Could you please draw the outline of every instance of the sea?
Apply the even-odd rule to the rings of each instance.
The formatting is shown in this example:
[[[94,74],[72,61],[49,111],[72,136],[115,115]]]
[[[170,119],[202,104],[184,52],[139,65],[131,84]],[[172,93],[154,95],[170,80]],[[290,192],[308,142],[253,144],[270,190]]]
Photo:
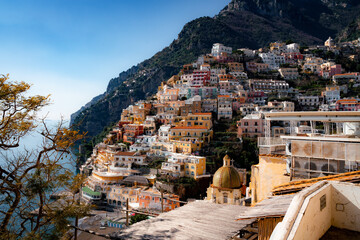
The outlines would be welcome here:
[[[28,134],[20,140],[20,146],[16,149],[4,151],[0,149],[0,166],[6,167],[8,163],[7,157],[17,156],[22,154],[26,151],[35,151],[41,148],[41,146],[44,140],[43,136],[40,134],[43,130],[43,126],[39,125],[35,130]],[[72,153],[65,157],[60,160],[60,162],[65,168],[69,170],[75,174],[76,172],[76,163],[75,165],[76,156]],[[46,120],[45,123],[47,127],[51,130],[55,130],[60,121],[55,120]]]
[[[40,134],[43,129],[43,126],[38,126],[35,130],[27,135],[21,139],[19,147],[15,149],[11,150],[3,151],[5,150],[0,150],[0,166],[7,170],[9,163],[8,159],[17,156],[21,156],[24,152],[29,151],[35,151],[41,148],[41,146],[44,140],[42,135]],[[60,160],[60,164],[66,169],[75,174],[77,173],[75,161],[77,157],[73,154],[68,154]],[[59,122],[60,121],[46,120],[46,126],[50,129],[55,129]],[[8,206],[0,205],[0,210],[6,210]],[[57,190],[58,191],[66,190],[60,186]],[[14,226],[16,226],[17,220],[15,218]],[[0,215],[0,221],[3,216],[4,215]],[[49,197],[51,193],[47,193],[48,197]],[[29,227],[31,226],[26,226]]]

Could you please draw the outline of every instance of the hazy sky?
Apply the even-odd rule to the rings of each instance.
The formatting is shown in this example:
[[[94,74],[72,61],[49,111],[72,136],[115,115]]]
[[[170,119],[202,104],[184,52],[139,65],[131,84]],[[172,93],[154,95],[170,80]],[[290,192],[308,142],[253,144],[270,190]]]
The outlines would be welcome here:
[[[214,16],[231,0],[140,0],[136,1],[126,0],[50,0],[36,1],[0,0],[0,50],[1,54],[0,63],[0,73],[5,74],[9,73],[12,80],[23,81],[33,84],[32,93],[45,95],[50,94],[53,104],[45,110],[50,119],[59,119],[61,115],[66,119],[95,96],[104,92],[110,79],[132,66],[148,58],[168,45],[175,39],[185,23],[198,17],[207,16]]]

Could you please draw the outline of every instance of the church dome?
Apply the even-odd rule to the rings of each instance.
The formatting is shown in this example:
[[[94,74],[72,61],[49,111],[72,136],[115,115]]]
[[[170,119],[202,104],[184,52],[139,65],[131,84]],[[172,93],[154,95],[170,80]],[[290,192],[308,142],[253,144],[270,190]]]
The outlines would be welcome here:
[[[228,155],[227,155],[223,158],[224,162],[223,167],[219,168],[216,172],[213,177],[213,186],[219,188],[235,189],[240,188],[242,184],[241,183],[240,176],[236,169],[230,164],[230,159]]]

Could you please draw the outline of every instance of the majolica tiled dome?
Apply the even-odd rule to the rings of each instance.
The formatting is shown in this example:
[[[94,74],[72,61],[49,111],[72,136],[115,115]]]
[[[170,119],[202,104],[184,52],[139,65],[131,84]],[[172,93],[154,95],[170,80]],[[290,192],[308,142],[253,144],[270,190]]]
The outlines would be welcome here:
[[[224,163],[223,167],[219,168],[216,172],[213,177],[213,186],[219,188],[236,189],[241,187],[241,182],[240,177],[237,171],[230,163],[230,159],[228,155],[227,154],[224,158]]]

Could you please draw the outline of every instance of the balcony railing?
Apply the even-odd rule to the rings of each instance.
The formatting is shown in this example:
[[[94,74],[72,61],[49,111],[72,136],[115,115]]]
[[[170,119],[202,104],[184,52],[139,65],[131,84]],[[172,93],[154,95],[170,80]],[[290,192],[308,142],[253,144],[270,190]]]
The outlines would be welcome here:
[[[259,154],[277,154],[284,155],[285,153],[286,145],[283,139],[282,138],[270,137],[259,137],[258,140]]]
[[[258,140],[258,146],[261,147],[272,146],[281,145],[285,145],[285,141],[281,138],[277,137],[259,137]]]

